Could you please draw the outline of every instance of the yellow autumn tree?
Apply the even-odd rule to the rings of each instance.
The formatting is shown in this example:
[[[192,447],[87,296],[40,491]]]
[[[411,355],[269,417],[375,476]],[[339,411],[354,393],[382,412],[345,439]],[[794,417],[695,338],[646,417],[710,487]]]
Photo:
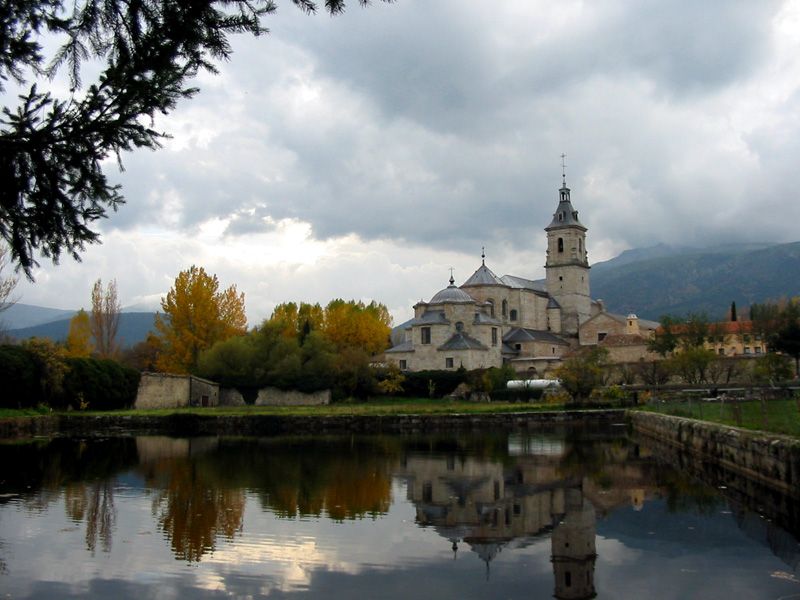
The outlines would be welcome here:
[[[81,309],[70,319],[69,329],[65,344],[67,357],[89,357],[93,350],[92,334],[89,315],[85,310]]]
[[[330,302],[325,308],[324,317],[323,332],[328,340],[334,343],[338,348],[353,347],[361,349],[371,355],[381,352],[388,347],[392,320],[387,308],[382,304],[373,301],[368,304],[360,301],[336,299]]]
[[[245,312],[244,294],[237,292],[235,285],[220,291],[217,275],[208,275],[203,268],[194,265],[177,276],[173,287],[161,302],[165,317],[156,317],[156,326],[162,349],[158,362],[159,369],[166,372],[185,373],[192,372],[196,366],[200,352],[209,348],[216,342],[247,333],[247,324]]]
[[[285,337],[298,337],[302,339],[313,330],[320,330],[324,322],[324,312],[322,308],[319,304],[311,304],[303,302],[298,305],[294,302],[286,302],[276,306],[269,320],[272,323],[280,323],[282,327],[282,332]]]

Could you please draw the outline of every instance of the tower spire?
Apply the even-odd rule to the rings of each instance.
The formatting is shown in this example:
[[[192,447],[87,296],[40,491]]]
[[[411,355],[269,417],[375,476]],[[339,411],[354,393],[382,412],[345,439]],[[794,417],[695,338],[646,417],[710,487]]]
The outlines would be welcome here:
[[[566,154],[562,152],[561,157],[562,161],[562,187],[566,188],[566,181],[565,174],[566,164],[565,160],[566,158]]]
[[[454,277],[454,268],[451,267],[449,270],[450,270],[450,277],[449,282],[451,286],[453,286],[455,282]]]
[[[482,266],[485,266],[485,246],[482,246],[482,252],[481,256],[482,260]]]

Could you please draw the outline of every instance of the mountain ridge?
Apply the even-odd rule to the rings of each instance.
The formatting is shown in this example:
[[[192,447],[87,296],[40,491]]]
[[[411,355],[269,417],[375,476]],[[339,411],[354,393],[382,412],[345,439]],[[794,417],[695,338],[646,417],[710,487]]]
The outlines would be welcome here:
[[[603,298],[609,310],[616,312],[633,312],[641,317],[656,320],[665,314],[684,315],[690,312],[704,312],[712,319],[724,319],[732,301],[740,308],[786,296],[800,295],[800,241],[783,244],[750,244],[718,246],[703,249],[682,247],[674,248],[667,247],[652,253],[650,257],[639,260],[627,260],[624,253],[618,257],[592,267],[591,291],[594,298]]]

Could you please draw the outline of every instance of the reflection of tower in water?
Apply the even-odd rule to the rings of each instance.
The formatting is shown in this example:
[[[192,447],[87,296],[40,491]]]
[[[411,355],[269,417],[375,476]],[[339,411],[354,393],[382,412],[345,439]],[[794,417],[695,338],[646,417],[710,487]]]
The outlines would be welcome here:
[[[585,499],[580,488],[570,488],[565,491],[565,516],[555,528],[551,537],[552,560],[555,580],[555,589],[554,596],[560,600],[584,600],[596,597],[594,582],[594,571],[596,556],[595,542],[596,528],[596,516],[592,504]]]

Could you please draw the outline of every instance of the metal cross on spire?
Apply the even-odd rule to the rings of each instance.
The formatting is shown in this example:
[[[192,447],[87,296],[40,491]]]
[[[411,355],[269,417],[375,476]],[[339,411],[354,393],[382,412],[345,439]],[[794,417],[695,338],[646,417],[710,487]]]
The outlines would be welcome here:
[[[449,268],[450,272],[450,277],[449,281],[450,285],[454,285],[455,280],[454,279],[454,268],[452,267]]]
[[[482,252],[481,256],[482,260],[482,265],[486,266],[485,265],[485,246],[482,246]]]
[[[566,187],[565,171],[566,165],[566,154],[562,152],[561,156],[562,162],[562,183],[563,187]]]

